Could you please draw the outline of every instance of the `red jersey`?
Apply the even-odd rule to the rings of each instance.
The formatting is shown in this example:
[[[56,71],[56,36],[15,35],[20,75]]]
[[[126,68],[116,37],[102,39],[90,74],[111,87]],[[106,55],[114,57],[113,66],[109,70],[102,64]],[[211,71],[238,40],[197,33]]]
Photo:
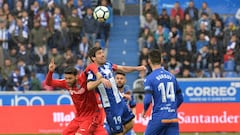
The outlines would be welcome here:
[[[94,90],[87,90],[86,74],[83,72],[79,75],[78,76],[77,82],[73,87],[69,87],[64,79],[59,79],[53,80],[52,77],[53,72],[48,72],[46,79],[46,84],[56,87],[62,88],[68,90],[70,94],[77,112],[76,113],[76,117],[79,121],[80,120],[89,116],[90,117],[92,117],[94,113],[99,112],[99,109],[98,104]]]

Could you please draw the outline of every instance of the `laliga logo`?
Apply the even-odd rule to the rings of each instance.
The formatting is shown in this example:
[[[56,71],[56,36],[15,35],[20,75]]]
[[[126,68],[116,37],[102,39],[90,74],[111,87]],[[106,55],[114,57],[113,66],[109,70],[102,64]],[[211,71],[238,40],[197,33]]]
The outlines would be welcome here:
[[[52,116],[53,114],[53,122],[55,123],[59,123],[60,128],[61,127],[65,126],[66,127],[69,123],[69,122],[75,118],[75,116],[74,112],[69,112],[71,113],[66,114],[63,112],[53,112]]]

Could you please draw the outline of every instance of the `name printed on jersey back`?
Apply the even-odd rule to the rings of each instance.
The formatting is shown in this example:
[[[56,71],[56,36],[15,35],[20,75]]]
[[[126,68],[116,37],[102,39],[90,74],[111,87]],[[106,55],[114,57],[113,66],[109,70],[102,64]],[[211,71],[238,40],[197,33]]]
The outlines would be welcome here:
[[[172,80],[172,76],[167,74],[160,74],[156,76],[157,81],[158,80],[165,79]]]

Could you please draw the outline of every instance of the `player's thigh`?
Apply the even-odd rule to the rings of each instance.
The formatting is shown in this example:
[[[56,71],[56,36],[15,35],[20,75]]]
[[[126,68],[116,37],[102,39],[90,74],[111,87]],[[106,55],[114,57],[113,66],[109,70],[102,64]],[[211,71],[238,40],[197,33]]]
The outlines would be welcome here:
[[[119,112],[111,110],[106,109],[106,116],[107,122],[112,133],[114,134],[118,133],[122,133],[123,132],[123,128],[122,117],[121,119],[122,115],[122,111],[120,107],[119,110]]]
[[[77,131],[79,127],[79,122],[74,119],[73,119],[65,129],[64,129],[62,134],[65,135],[75,135],[75,134]]]
[[[179,135],[179,124],[177,123],[172,123],[168,125],[165,132],[165,135]]]
[[[123,125],[124,125],[128,124],[133,126],[133,120],[135,116],[130,108],[124,103],[122,106],[123,111],[122,115],[122,119]]]
[[[103,125],[98,125],[95,130],[94,129],[93,135],[109,135],[107,131],[104,127]]]
[[[87,135],[91,134],[96,130],[97,126],[96,122],[95,124],[93,120],[95,118],[90,118],[92,117],[88,118],[85,119],[79,123],[79,127],[77,131],[77,133],[83,135]]]
[[[162,135],[163,132],[164,134],[164,129],[165,131],[164,127],[160,121],[161,120],[150,120],[146,128],[144,135]]]

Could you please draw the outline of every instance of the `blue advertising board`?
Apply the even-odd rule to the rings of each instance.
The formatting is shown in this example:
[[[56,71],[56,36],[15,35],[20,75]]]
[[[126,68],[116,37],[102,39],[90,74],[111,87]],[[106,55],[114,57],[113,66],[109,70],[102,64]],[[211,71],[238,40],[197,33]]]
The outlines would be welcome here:
[[[234,14],[236,13],[238,8],[240,8],[240,2],[237,0],[195,0],[194,3],[196,8],[200,9],[202,2],[207,2],[209,8],[211,9],[212,13],[217,12],[215,13],[224,14]],[[166,8],[169,12],[173,6],[176,1],[177,0],[158,0],[158,10],[160,14],[161,12],[162,8]],[[180,0],[178,1],[183,9],[184,9],[188,6],[189,0]]]
[[[184,102],[195,102],[193,103],[200,102],[240,102],[240,79],[209,79],[203,78],[205,79],[178,79],[179,84],[182,90],[184,97]]]
[[[236,79],[209,79],[205,78],[200,79],[193,78],[189,79],[178,79],[179,84],[183,94],[185,103],[210,103],[214,102],[218,103],[225,102],[240,102],[240,79],[234,78]],[[0,92],[0,106],[18,106],[49,105],[66,105],[73,104],[72,101],[71,97],[67,91],[60,91],[48,92],[44,91],[34,92],[29,91],[31,92],[24,92],[26,93],[18,92]]]
[[[73,104],[70,95],[66,92],[61,91],[57,92],[45,92],[41,91],[43,92],[24,92],[26,93],[18,92],[0,92],[0,106],[27,106],[40,105],[44,106],[45,105],[60,105]]]

